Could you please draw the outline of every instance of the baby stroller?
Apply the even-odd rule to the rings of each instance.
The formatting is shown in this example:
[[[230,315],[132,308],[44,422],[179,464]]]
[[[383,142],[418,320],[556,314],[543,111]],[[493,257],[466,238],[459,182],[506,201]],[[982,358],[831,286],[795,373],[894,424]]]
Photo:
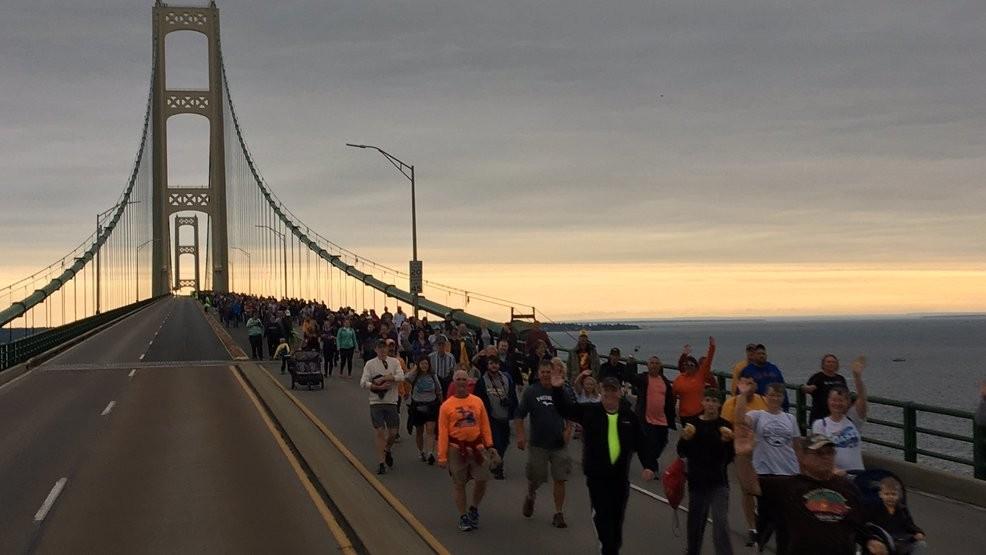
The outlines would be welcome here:
[[[317,384],[320,389],[324,389],[324,384],[323,375],[321,369],[321,356],[319,352],[314,350],[300,350],[294,352],[288,360],[288,370],[291,376],[291,388],[295,389],[296,384],[304,386],[307,385],[311,391]]]
[[[867,469],[867,470],[851,472],[847,477],[852,480],[860,492],[861,509],[864,515],[870,514],[873,509],[882,506],[883,502],[880,497],[881,481],[887,478],[893,478],[900,486],[900,504],[906,507],[907,503],[907,494],[903,480],[893,473],[884,469]],[[895,538],[886,530],[873,522],[866,522],[865,527],[870,536],[861,539],[863,543],[871,539],[875,539],[887,546],[887,552],[891,555],[899,553],[895,545],[896,542],[907,541],[900,538]],[[862,544],[859,548],[859,553],[867,553]]]

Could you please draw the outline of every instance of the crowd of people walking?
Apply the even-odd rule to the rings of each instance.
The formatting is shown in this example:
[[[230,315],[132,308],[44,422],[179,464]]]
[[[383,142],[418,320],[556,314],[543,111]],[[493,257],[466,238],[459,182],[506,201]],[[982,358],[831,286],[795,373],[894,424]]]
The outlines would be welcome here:
[[[927,540],[903,504],[901,482],[881,482],[880,503],[865,508],[851,477],[864,471],[861,431],[867,418],[866,357],[857,357],[850,366],[855,392],[851,394],[836,355],[823,355],[819,370],[801,388],[812,400],[805,429],[789,411],[788,390],[781,370],[769,361],[764,344],[747,344],[743,358],[733,365],[729,392],[722,391],[712,369],[717,352],[716,340],[710,336],[703,356],[696,358],[687,344],[677,358],[677,377],[667,378],[662,360],[654,354],[641,365],[612,348],[604,362],[585,330],[564,359],[538,323],[505,323],[499,333],[446,319],[434,322],[404,312],[335,310],[317,302],[216,294],[209,299],[226,326],[246,325],[253,359],[286,359],[297,349],[320,351],[324,376],[351,379],[355,356],[360,358],[359,384],[367,393],[378,474],[384,475],[396,468],[392,448],[401,431],[402,418],[423,462],[448,469],[458,528],[465,532],[479,527],[480,507],[490,480],[505,480],[508,470],[522,469],[528,488],[518,507],[524,517],[532,518],[541,486],[550,483],[553,527],[566,528],[566,491],[575,468],[571,451],[581,442],[581,461],[601,554],[619,553],[629,492],[631,459],[638,458],[643,481],[657,477],[661,455],[678,429],[675,451],[686,469],[688,498],[687,554],[700,554],[709,516],[715,553],[732,554],[728,510],[730,465],[735,465],[748,532],[747,545],[763,550],[772,539],[779,554],[850,554],[859,546],[870,553],[922,553]],[[879,522],[892,539],[876,538],[866,524]],[[511,444],[527,459],[506,465]]]

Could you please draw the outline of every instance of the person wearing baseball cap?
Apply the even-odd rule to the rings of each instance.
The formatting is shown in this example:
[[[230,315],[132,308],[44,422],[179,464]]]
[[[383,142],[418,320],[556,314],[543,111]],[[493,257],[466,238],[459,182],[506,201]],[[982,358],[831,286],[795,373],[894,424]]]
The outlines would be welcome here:
[[[657,469],[653,459],[647,452],[649,445],[645,438],[638,419],[627,402],[622,397],[622,382],[614,376],[604,377],[600,383],[602,394],[600,403],[576,403],[564,391],[564,376],[556,372],[551,377],[553,403],[564,418],[578,422],[583,428],[583,450],[582,465],[588,488],[594,523],[601,547],[601,554],[618,554],[622,543],[622,530],[629,493],[629,479],[630,461],[635,452],[643,467],[642,476],[644,480],[652,480]]]
[[[829,436],[816,433],[797,441],[795,450],[799,458],[800,473],[793,476],[757,476],[750,456],[737,457],[737,476],[744,489],[759,496],[761,502],[769,504],[771,513],[777,520],[778,552],[806,555],[855,555],[857,542],[863,544],[870,554],[884,555],[888,553],[887,546],[867,532],[860,502],[860,492],[853,483],[835,472],[835,444]],[[746,422],[738,422],[735,443],[737,455],[750,455],[753,451],[753,434]]]

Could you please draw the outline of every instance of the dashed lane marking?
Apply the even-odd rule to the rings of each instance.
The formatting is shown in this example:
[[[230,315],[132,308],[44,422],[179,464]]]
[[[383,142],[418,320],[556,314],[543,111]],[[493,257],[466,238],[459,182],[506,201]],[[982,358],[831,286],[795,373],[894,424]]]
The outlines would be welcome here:
[[[67,482],[67,477],[61,477],[55,484],[42,505],[35,515],[33,520],[37,523],[43,521],[53,506],[55,502],[63,490]]]
[[[111,412],[115,405],[115,401],[111,401],[102,412],[100,416],[105,416],[107,415]]]
[[[137,369],[132,369],[128,376],[128,378],[132,379],[136,373],[137,371]],[[143,358],[143,357],[144,356],[140,357]]]

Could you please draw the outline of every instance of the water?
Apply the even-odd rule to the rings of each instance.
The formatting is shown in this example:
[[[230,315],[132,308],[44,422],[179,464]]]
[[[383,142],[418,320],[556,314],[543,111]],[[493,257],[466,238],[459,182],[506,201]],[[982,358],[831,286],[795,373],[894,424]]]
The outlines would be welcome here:
[[[665,363],[675,364],[684,344],[691,343],[695,357],[704,355],[710,334],[717,339],[717,353],[713,367],[728,372],[732,365],[745,357],[744,346],[750,342],[766,344],[769,360],[781,369],[788,383],[804,383],[810,375],[818,371],[821,357],[828,352],[840,357],[843,373],[851,385],[850,361],[861,353],[869,359],[864,378],[869,395],[912,401],[974,412],[979,399],[979,383],[986,378],[986,318],[978,317],[793,320],[640,321],[640,330],[591,332],[590,338],[602,356],[612,347],[620,347],[625,357],[639,345],[638,361],[656,353]],[[971,444],[919,434],[918,444],[920,448],[972,459]],[[971,425],[968,420],[919,413],[918,426],[971,436]],[[902,432],[870,423],[863,431],[866,436],[902,443]],[[902,422],[901,409],[870,404],[870,417]],[[940,468],[971,474],[971,467],[921,456],[918,462]],[[550,336],[561,346],[573,346],[575,333],[553,332]],[[867,444],[867,449],[902,457],[901,452]]]

